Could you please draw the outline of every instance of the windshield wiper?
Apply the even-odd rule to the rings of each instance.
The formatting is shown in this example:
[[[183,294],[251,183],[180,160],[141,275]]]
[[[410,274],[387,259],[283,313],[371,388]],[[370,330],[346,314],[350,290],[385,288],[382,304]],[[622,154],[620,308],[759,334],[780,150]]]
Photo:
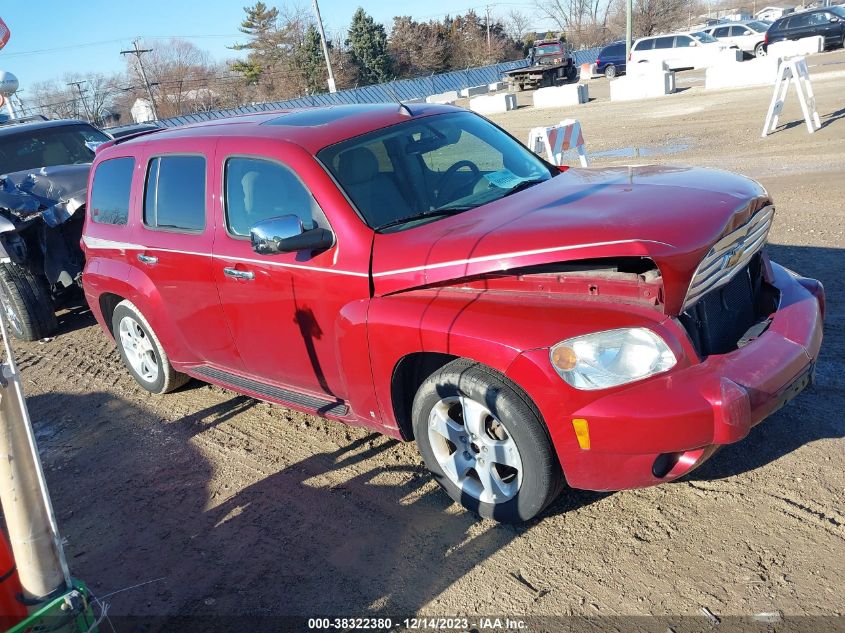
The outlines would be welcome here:
[[[440,217],[452,215],[465,211],[474,207],[470,206],[460,206],[448,207],[448,206],[396,219],[379,226],[374,230],[380,230],[407,223],[416,220]]]
[[[547,179],[537,178],[539,179],[532,179],[523,181],[517,184],[506,192],[502,197],[508,196],[542,182],[546,182]]]

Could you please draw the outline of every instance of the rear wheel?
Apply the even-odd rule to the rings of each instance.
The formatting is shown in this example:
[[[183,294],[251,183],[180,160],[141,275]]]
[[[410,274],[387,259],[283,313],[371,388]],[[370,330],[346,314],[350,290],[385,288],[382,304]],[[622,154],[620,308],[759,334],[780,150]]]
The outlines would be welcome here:
[[[615,65],[609,64],[605,69],[604,73],[606,78],[610,79],[615,78],[617,74],[617,70]]]
[[[0,302],[12,334],[15,338],[26,341],[39,340],[54,334],[58,327],[58,324],[49,287],[45,278],[13,263],[0,264]]]
[[[125,300],[116,305],[112,318],[112,331],[122,360],[132,376],[144,389],[157,394],[164,394],[181,386],[190,380],[188,376],[174,370],[160,342],[147,321],[134,304]]]
[[[424,382],[415,397],[413,411],[415,437],[424,460],[438,482],[452,499],[484,517],[506,522],[526,521],[537,515],[559,494],[562,486],[562,473],[552,446],[536,407],[518,387],[502,375],[477,363],[461,359],[447,365]]]

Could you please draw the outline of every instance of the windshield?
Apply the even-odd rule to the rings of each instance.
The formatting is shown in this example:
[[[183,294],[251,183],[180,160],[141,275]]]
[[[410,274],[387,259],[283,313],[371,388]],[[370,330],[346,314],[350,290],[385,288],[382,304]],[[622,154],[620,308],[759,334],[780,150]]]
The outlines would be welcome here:
[[[832,6],[827,9],[832,13],[841,18],[845,18],[845,7],[841,6]]]
[[[393,225],[397,230],[480,206],[552,177],[550,167],[520,143],[483,118],[470,113],[450,113],[413,120],[370,133],[323,149],[317,155],[339,183],[369,226],[378,229]]]
[[[110,139],[106,135],[91,126],[83,124],[70,124],[63,126],[54,126],[37,129],[22,129],[17,133],[8,133],[0,136],[0,174],[29,170],[60,165],[90,163],[94,158],[94,147]]]
[[[746,26],[755,31],[761,33],[767,31],[769,25],[759,21],[746,22]]]
[[[708,34],[703,32],[694,32],[690,34],[690,35],[698,40],[703,43],[713,43],[718,41],[715,38]]]
[[[562,54],[563,50],[562,46],[558,44],[549,45],[537,46],[535,49],[535,55],[537,56],[558,55]]]

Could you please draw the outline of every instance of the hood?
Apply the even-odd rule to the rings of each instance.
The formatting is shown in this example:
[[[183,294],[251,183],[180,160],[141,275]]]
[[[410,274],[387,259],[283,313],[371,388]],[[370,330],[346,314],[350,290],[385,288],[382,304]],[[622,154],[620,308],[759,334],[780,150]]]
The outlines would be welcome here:
[[[40,214],[50,227],[63,223],[85,203],[88,176],[91,163],[75,165],[63,165],[11,173],[0,176],[0,210],[8,212],[16,218],[24,220],[29,219],[34,215]]]
[[[641,166],[598,169],[572,169],[534,187],[472,210],[397,233],[376,234],[373,255],[373,281],[376,294],[388,294],[426,285],[446,283],[482,274],[558,262],[598,258],[630,256],[650,258],[659,267],[663,280],[667,314],[678,314],[696,266],[721,235],[745,222],[755,211],[769,203],[766,191],[754,181],[728,172],[698,168]]]

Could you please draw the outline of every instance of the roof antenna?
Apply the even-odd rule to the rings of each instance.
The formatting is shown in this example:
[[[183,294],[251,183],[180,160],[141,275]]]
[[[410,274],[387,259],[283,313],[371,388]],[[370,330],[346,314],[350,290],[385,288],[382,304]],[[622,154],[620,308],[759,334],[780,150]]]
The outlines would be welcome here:
[[[415,115],[414,114],[411,110],[407,104],[400,102],[399,107],[400,113],[403,109],[405,111],[407,115],[412,117]]]

